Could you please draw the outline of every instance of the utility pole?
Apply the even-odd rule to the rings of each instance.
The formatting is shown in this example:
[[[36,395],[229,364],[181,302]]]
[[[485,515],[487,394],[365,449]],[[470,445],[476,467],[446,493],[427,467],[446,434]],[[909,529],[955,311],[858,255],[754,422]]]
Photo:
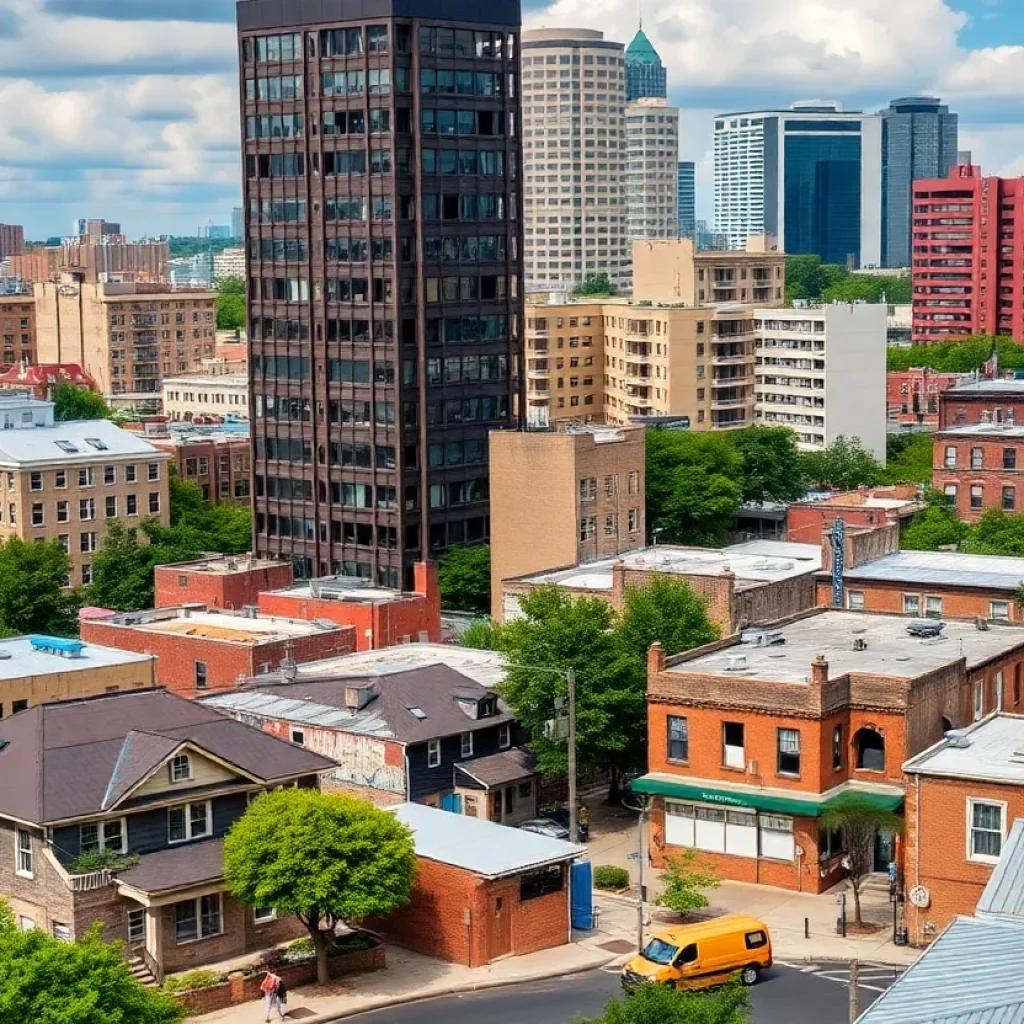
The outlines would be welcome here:
[[[644,848],[646,827],[647,798],[643,795],[638,824],[638,887],[637,910],[637,953],[643,952],[644,944],[645,890],[644,880],[645,854]]]
[[[578,821],[576,751],[576,681],[574,668],[568,667],[565,674],[568,694],[568,747],[567,758],[568,780],[569,818],[569,841],[574,843],[578,842]]]
[[[852,960],[849,965],[849,1024],[853,1024],[859,1015],[858,1008],[858,960]]]

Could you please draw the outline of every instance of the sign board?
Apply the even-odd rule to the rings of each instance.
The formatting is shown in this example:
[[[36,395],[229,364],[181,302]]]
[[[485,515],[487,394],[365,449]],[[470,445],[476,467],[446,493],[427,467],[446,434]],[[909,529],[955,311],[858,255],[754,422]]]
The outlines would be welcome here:
[[[845,539],[845,520],[838,518],[833,522],[831,531],[832,553],[832,572],[833,604],[834,608],[842,608],[844,600]]]

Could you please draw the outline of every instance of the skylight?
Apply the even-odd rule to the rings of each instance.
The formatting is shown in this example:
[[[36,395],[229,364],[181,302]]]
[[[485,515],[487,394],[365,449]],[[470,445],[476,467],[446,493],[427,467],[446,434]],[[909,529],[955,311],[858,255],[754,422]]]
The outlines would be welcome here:
[[[102,451],[107,450],[109,446],[101,439],[92,437],[86,437],[85,439],[86,443],[93,447],[94,449]]]
[[[66,440],[56,440],[54,443],[63,451],[67,453],[75,453],[79,452],[79,448],[71,442]]]
[[[425,720],[427,717],[426,713],[419,706],[407,706],[406,710],[418,720]]]

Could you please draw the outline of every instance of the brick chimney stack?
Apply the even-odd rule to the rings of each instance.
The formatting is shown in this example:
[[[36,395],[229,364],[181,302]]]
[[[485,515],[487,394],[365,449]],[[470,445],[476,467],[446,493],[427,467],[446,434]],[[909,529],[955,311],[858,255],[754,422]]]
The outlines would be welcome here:
[[[662,644],[656,641],[649,649],[647,662],[648,678],[663,671],[665,667],[665,652]]]
[[[829,667],[828,662],[822,654],[818,654],[811,664],[811,684],[820,687],[827,683],[828,679]]]

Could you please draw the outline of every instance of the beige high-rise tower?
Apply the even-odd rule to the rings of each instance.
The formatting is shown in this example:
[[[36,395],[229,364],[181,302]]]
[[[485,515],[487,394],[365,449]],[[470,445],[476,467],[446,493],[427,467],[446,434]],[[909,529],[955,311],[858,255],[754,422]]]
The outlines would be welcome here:
[[[614,285],[628,282],[630,253],[627,237],[625,181],[626,159],[625,119],[626,87],[623,44],[604,39],[601,31],[571,28],[528,30],[522,34],[522,88],[525,236],[525,276],[527,290],[568,290],[591,274],[607,273]]]
[[[651,239],[675,239],[678,234],[678,189],[679,109],[668,105],[664,98],[644,96],[628,104],[625,113],[627,157],[626,171],[627,237],[629,242]]]

